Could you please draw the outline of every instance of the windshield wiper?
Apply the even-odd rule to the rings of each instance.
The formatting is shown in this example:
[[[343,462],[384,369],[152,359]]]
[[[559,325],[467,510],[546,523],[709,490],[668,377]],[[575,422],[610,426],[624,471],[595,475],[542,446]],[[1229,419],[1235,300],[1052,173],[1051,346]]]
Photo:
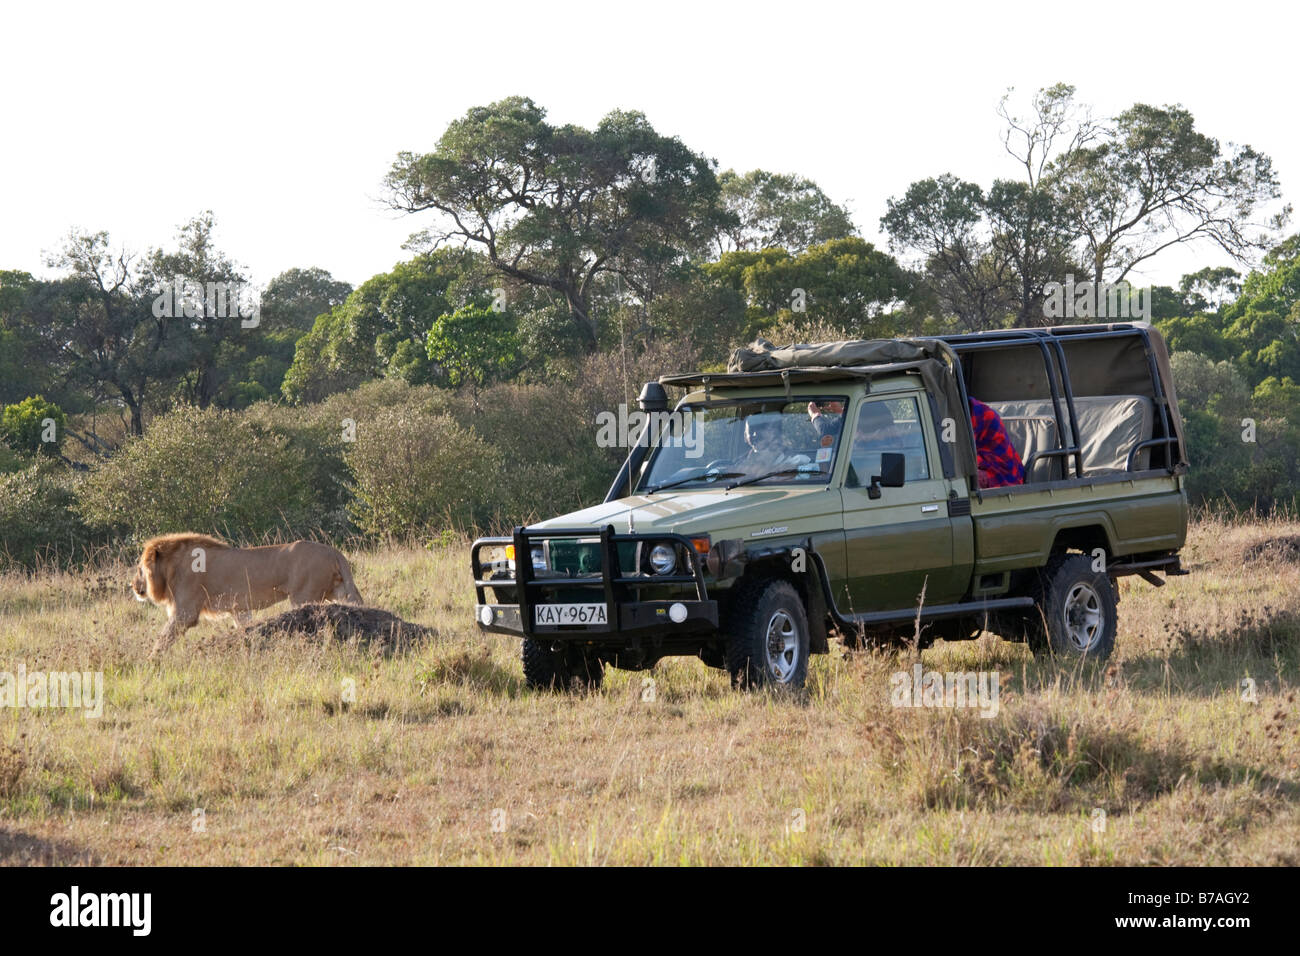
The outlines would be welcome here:
[[[644,494],[651,494],[695,481],[707,480],[712,481],[722,478],[741,477],[746,473],[740,472],[714,472],[697,475],[654,486],[645,490]]]
[[[796,466],[774,471],[754,477],[743,479],[745,480],[733,482],[727,486],[727,490],[731,490],[735,488],[747,485],[770,478],[785,475],[803,473],[800,466]]]

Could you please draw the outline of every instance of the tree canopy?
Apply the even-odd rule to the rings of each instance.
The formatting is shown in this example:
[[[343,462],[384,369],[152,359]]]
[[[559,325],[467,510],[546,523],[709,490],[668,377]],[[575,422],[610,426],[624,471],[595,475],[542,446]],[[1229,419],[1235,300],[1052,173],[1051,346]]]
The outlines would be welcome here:
[[[386,179],[391,206],[408,213],[436,211],[439,221],[416,238],[416,245],[438,246],[451,240],[473,245],[486,257],[494,272],[523,283],[553,290],[565,299],[571,321],[589,351],[599,343],[599,321],[590,308],[596,282],[604,275],[618,275],[635,294],[653,298],[652,275],[658,268],[702,250],[713,236],[722,213],[715,163],[688,149],[679,139],[659,134],[639,111],[613,111],[592,131],[574,125],[554,126],[545,120],[545,111],[528,98],[514,97],[474,109],[448,127],[431,153],[401,152]]]

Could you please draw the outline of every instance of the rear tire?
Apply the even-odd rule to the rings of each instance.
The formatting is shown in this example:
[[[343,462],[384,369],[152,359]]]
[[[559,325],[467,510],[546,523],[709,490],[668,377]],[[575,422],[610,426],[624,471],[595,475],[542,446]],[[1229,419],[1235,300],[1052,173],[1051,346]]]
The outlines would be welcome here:
[[[1026,621],[1027,640],[1036,655],[1047,654],[1068,658],[1104,661],[1112,653],[1117,631],[1117,604],[1113,586],[1107,574],[1093,570],[1093,559],[1086,555],[1066,554],[1054,557],[1040,573],[1039,584],[1035,594],[1036,606]]]
[[[809,629],[806,611],[799,593],[788,581],[768,579],[742,583],[733,597],[727,649],[727,668],[735,688],[776,687],[803,688],[806,679],[810,647]]]
[[[603,677],[603,664],[599,659],[585,656],[580,650],[552,651],[547,643],[531,638],[524,638],[522,645],[522,661],[526,685],[531,689],[565,691],[600,688]]]

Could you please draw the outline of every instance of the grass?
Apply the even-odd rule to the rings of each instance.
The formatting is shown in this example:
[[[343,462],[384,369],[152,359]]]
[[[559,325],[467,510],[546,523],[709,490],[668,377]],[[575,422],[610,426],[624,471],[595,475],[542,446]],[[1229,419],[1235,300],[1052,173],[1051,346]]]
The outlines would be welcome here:
[[[0,709],[0,861],[11,863],[186,864],[1263,864],[1300,864],[1300,721],[1295,692],[1300,641],[1300,562],[1287,547],[1250,551],[1262,541],[1299,534],[1300,523],[1282,520],[1252,524],[1214,517],[1195,524],[1183,563],[1193,573],[1156,590],[1135,577],[1122,579],[1118,649],[1106,666],[1076,666],[1033,659],[1023,647],[993,639],[935,646],[921,656],[926,670],[1000,672],[1000,708],[991,720],[974,710],[893,708],[889,676],[915,662],[904,649],[833,653],[814,658],[804,694],[733,693],[724,675],[690,659],[669,659],[647,674],[609,670],[601,690],[578,697],[525,691],[515,641],[476,633],[466,548],[394,548],[351,556],[366,601],[435,629],[435,638],[409,652],[383,658],[345,645],[288,640],[270,649],[249,647],[222,622],[201,624],[156,663],[146,659],[164,612],[130,599],[125,566],[0,578],[0,670],[103,670],[106,704],[99,720],[68,709]],[[1255,680],[1256,702],[1242,700],[1242,679]]]

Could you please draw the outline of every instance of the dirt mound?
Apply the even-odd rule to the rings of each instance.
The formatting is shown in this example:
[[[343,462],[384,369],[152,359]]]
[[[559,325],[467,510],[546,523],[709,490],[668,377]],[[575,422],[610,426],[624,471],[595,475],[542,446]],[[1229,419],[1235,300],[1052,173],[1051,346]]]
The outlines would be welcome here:
[[[407,622],[387,611],[377,608],[337,603],[320,603],[303,605],[249,627],[245,634],[252,639],[269,639],[281,636],[298,635],[319,641],[331,640],[388,651],[402,649],[435,635],[434,629]]]
[[[1292,535],[1271,538],[1256,543],[1246,548],[1243,553],[1243,560],[1248,561],[1260,561],[1279,560],[1289,562],[1300,562],[1300,535]]]

